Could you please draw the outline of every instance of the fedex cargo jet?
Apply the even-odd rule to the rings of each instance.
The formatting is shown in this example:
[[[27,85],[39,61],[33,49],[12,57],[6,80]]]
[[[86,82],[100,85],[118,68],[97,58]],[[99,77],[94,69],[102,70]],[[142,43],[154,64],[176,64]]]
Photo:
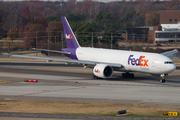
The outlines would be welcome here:
[[[130,51],[121,50],[103,49],[99,48],[81,47],[78,42],[66,18],[62,16],[62,21],[66,40],[67,48],[60,51],[41,49],[36,49],[39,50],[43,50],[53,52],[55,52],[62,53],[72,59],[65,59],[46,57],[31,56],[19,55],[10,55],[13,57],[21,57],[26,58],[41,59],[58,61],[62,61],[68,63],[79,63],[83,64],[85,68],[89,68],[88,67],[93,69],[93,77],[94,79],[101,78],[109,78],[113,75],[113,71],[120,71],[125,73],[122,73],[122,77],[126,77],[133,78],[134,76],[135,75],[131,72],[138,72],[147,73],[155,75],[159,75],[161,77],[160,82],[165,82],[165,76],[174,71],[176,68],[175,64],[173,62],[168,56],[176,53],[179,51],[175,50],[171,51],[160,54],[144,52],[140,52]]]

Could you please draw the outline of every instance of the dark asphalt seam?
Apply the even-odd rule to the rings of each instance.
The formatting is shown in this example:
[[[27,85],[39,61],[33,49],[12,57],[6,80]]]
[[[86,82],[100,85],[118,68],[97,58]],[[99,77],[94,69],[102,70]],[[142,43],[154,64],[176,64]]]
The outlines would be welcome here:
[[[31,93],[21,95],[17,95],[14,97],[21,97],[31,95],[44,93],[51,92],[63,91],[68,90],[80,89],[87,88],[85,87],[79,87],[77,88],[73,88],[65,89],[53,90],[49,90],[41,92]]]

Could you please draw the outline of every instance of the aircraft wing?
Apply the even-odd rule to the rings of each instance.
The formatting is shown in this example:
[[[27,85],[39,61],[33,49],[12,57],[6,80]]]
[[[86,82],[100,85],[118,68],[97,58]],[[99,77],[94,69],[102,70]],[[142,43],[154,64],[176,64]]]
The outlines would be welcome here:
[[[95,66],[97,64],[108,64],[109,66],[116,67],[122,67],[122,65],[120,64],[106,63],[102,62],[88,61],[81,60],[67,59],[56,58],[48,57],[42,57],[34,56],[20,55],[16,55],[6,54],[11,56],[14,57],[26,58],[37,59],[41,59],[48,60],[59,61],[69,63],[78,63],[86,65],[91,65]]]
[[[32,48],[33,50],[37,50],[46,51],[59,53],[66,54],[72,54],[70,52],[66,52],[53,50],[41,49],[36,48]]]
[[[161,54],[163,55],[171,58],[175,53],[178,53],[178,50],[176,49],[174,50],[162,53]]]

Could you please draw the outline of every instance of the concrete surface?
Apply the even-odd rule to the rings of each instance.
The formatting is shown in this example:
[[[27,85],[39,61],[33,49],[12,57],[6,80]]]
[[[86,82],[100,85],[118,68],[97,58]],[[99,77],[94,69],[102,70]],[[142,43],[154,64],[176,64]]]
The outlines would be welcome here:
[[[134,73],[136,78],[130,79],[126,79],[121,77],[121,73],[115,72],[112,78],[106,79],[101,79],[95,80],[91,78],[92,74],[92,69],[85,69],[80,65],[69,65],[65,66],[64,64],[56,63],[50,63],[22,62],[24,63],[16,62],[0,62],[0,80],[9,81],[14,81],[11,83],[0,83],[0,99],[8,98],[13,99],[20,99],[43,100],[49,100],[74,101],[97,102],[124,103],[141,104],[169,105],[180,106],[180,68],[178,65],[176,70],[167,77],[166,78],[166,83],[159,83],[160,77],[142,73]],[[24,82],[24,79],[39,79],[38,83],[32,83]],[[65,118],[68,119],[92,119],[91,117],[80,117]],[[0,120],[6,119],[7,116],[1,113],[0,114]],[[23,117],[18,115],[14,116],[9,113],[9,117]],[[111,119],[111,118],[102,117],[98,118],[93,119]],[[138,118],[128,118],[130,120],[134,120]],[[8,118],[10,120],[14,118]],[[58,119],[57,117],[52,119]],[[117,118],[118,120],[121,118]]]

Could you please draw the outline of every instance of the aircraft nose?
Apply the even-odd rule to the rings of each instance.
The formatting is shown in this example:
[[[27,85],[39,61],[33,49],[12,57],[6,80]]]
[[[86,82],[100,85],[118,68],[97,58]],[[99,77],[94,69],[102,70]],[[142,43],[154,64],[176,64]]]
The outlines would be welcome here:
[[[176,70],[176,65],[174,63],[172,68],[174,72],[175,68]]]
[[[173,72],[176,68],[176,66],[177,65],[173,64],[169,66],[168,65],[168,70],[169,72]]]

